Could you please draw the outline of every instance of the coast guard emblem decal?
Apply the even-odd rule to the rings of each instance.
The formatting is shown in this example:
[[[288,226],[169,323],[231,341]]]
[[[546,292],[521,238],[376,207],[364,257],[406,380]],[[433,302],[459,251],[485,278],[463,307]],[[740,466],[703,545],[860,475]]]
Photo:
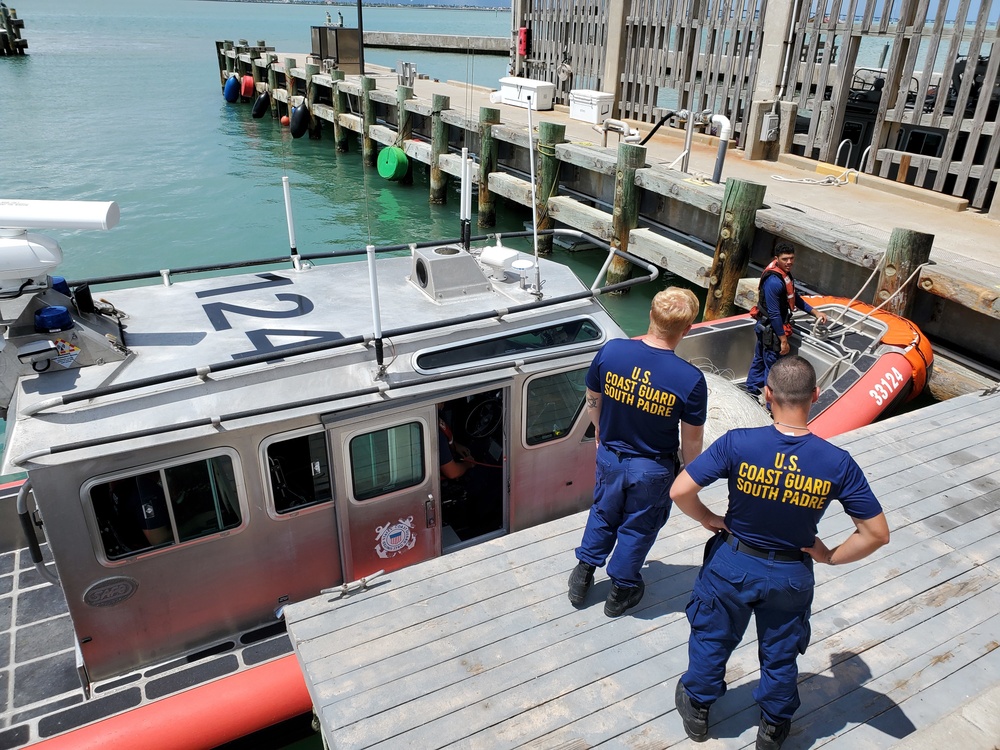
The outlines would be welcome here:
[[[388,558],[413,548],[417,540],[413,533],[414,525],[412,515],[406,519],[401,519],[395,524],[388,524],[376,528],[376,538],[379,542],[374,549],[380,558]]]

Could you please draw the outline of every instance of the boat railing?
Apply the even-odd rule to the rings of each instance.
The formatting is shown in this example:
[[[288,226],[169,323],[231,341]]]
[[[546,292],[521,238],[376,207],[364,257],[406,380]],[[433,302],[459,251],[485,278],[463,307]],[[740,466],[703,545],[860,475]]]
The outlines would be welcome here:
[[[225,423],[255,418],[260,416],[327,404],[331,409],[334,404],[361,397],[384,393],[397,389],[438,382],[443,382],[473,375],[493,374],[495,378],[488,379],[481,384],[487,387],[492,383],[501,384],[509,377],[507,369],[519,369],[532,364],[565,358],[568,352],[563,350],[528,356],[514,357],[504,360],[493,360],[481,366],[428,375],[419,373],[336,394],[328,394],[318,397],[280,403],[226,414],[222,414],[126,433],[105,436],[63,444],[59,444],[22,454],[10,460],[11,464],[19,466],[41,457],[166,434],[183,430],[211,426],[218,429]],[[599,341],[572,351],[574,355],[595,353],[603,343]],[[58,404],[58,398],[47,402],[46,409]],[[387,331],[384,335],[389,336],[394,335],[394,331]],[[36,414],[43,409],[35,409],[32,414]]]
[[[122,383],[106,385],[44,400],[24,408],[22,416],[29,417],[57,407],[193,378],[204,382],[210,375],[271,361],[358,345],[366,346],[374,340],[373,335],[359,335],[332,341],[312,343],[248,357],[180,370]],[[571,234],[608,247],[610,252],[646,270],[648,274],[612,284],[546,299],[538,299],[528,303],[383,331],[383,337],[400,336],[458,326],[489,319],[500,319],[518,313],[533,311],[581,300],[590,299],[639,284],[655,280],[660,273],[654,265],[629,253],[612,248],[599,239],[571,229]],[[102,438],[74,443],[68,446],[55,446],[18,457],[11,462],[18,465],[37,457],[74,448],[84,448],[121,440],[122,435],[108,440]],[[218,426],[222,421],[255,416],[257,409],[232,415],[207,417],[167,429],[213,425]],[[261,413],[298,408],[332,400],[328,397],[265,408]],[[566,352],[558,352],[551,355],[513,360],[509,363],[493,362],[484,371],[525,361],[542,361],[549,358],[566,356]],[[475,373],[477,368],[466,368],[460,371],[439,376],[419,375],[419,383]],[[344,395],[363,396],[399,386],[384,382]],[[161,428],[131,434],[132,438],[161,433]],[[516,232],[502,236],[530,236],[532,232]],[[438,246],[440,242],[432,242],[423,246]],[[587,346],[576,351],[589,351]]]

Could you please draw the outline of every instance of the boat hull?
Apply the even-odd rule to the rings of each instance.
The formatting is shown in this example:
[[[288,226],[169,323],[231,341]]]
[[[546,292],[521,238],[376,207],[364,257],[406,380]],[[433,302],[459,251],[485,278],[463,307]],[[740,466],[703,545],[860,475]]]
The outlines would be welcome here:
[[[821,395],[810,414],[809,427],[816,435],[830,437],[870,424],[921,393],[926,384],[933,358],[930,344],[918,327],[906,319],[864,303],[836,297],[812,296],[806,298],[810,305],[825,312],[832,323],[831,329],[822,335],[813,330],[815,320],[802,312],[793,319],[792,351],[808,359],[816,368]],[[695,325],[678,347],[678,354],[698,365],[722,373],[738,384],[744,381],[755,348],[754,320],[748,313]]]

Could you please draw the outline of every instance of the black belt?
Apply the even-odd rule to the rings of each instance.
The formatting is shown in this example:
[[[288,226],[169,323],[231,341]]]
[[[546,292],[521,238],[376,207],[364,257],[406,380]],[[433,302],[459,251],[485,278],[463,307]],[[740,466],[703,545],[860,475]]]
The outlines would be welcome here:
[[[720,533],[723,541],[730,545],[733,549],[753,557],[764,559],[773,559],[777,561],[788,562],[800,562],[804,560],[809,556],[805,553],[800,551],[786,550],[766,550],[754,547],[739,540],[725,530]]]
[[[652,455],[644,454],[637,454],[629,453],[617,450],[606,445],[604,446],[607,450],[616,456],[620,460],[628,458],[641,458],[656,461],[660,461],[665,457],[661,454]]]

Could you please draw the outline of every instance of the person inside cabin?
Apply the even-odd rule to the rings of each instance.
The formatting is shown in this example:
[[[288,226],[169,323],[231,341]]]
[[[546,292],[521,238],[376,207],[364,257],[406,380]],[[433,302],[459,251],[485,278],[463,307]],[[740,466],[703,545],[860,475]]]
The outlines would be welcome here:
[[[786,356],[791,350],[789,340],[792,333],[791,318],[798,308],[812,315],[824,326],[827,322],[827,316],[806,303],[794,288],[794,280],[791,273],[795,259],[795,247],[788,243],[780,242],[775,244],[773,251],[773,259],[763,271],[758,288],[757,305],[750,311],[757,321],[755,326],[756,342],[752,360],[744,387],[750,395],[759,396],[766,382],[769,370],[780,356]]]
[[[455,441],[450,426],[443,416],[442,405],[438,405],[438,420],[439,430],[438,435],[440,470],[442,477],[451,480],[458,480],[474,467],[475,463],[468,448]]]
[[[597,352],[586,377],[586,405],[597,438],[596,477],[593,502],[580,546],[574,551],[579,562],[569,577],[568,599],[575,607],[583,604],[594,579],[595,568],[606,565],[612,585],[604,606],[605,615],[615,618],[640,602],[645,587],[640,570],[671,509],[669,490],[677,471],[678,448],[686,464],[700,454],[707,411],[707,385],[702,371],[674,354],[674,348],[690,329],[701,309],[692,291],[673,287],[659,292],[652,300],[647,334],[635,339],[612,339]]]
[[[157,546],[173,540],[166,503],[158,472],[151,472],[132,477],[128,477],[112,481],[109,488],[112,502],[120,517],[130,519],[143,535],[150,546]]]
[[[687,736],[700,742],[708,738],[709,709],[726,691],[726,663],[745,633],[752,614],[756,624],[761,677],[753,695],[760,708],[756,750],[778,750],[789,734],[792,717],[799,705],[796,657],[805,652],[810,636],[809,618],[814,586],[814,564],[841,565],[862,559],[890,541],[887,520],[860,467],[847,452],[812,434],[806,424],[810,407],[819,397],[814,368],[805,358],[790,354],[771,366],[763,395],[772,407],[774,425],[729,431],[684,470],[673,484],[671,496],[678,508],[712,533],[686,610],[691,629],[688,645],[688,666],[675,688],[675,703]],[[816,535],[818,522],[834,498],[840,502],[856,529],[838,545],[830,547]],[[711,512],[699,499],[699,491],[721,477],[728,480],[728,506],[724,517]]]

